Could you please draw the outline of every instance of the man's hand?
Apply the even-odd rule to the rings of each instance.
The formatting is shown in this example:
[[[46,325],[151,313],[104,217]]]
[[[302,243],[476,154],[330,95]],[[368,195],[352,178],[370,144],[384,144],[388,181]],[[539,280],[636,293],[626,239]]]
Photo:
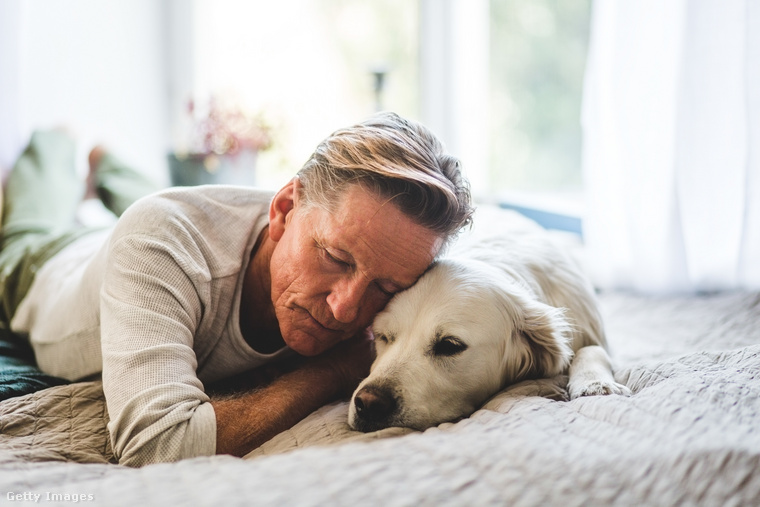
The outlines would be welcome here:
[[[367,376],[374,357],[374,350],[371,332],[366,332],[339,344],[331,350],[312,358],[303,358],[301,365],[277,378],[265,387],[237,395],[212,399],[211,403],[216,413],[217,427],[217,454],[229,454],[243,456],[281,432],[291,427],[322,405],[351,394],[361,380]]]

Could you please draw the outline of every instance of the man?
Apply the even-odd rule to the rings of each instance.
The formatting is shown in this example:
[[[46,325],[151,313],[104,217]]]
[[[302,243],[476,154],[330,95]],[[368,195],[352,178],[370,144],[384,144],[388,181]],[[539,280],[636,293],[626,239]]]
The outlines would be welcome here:
[[[444,153],[440,144],[427,129],[392,114],[382,114],[354,127],[337,131],[319,145],[300,173],[274,195],[252,189],[218,186],[171,189],[146,196],[127,208],[112,230],[61,235],[60,218],[48,220],[38,208],[25,206],[30,193],[56,199],[46,179],[52,179],[60,190],[71,191],[60,176],[49,175],[60,161],[42,149],[45,143],[65,152],[68,141],[38,133],[8,179],[1,256],[4,317],[14,332],[28,335],[41,370],[75,381],[101,372],[110,419],[108,427],[114,452],[120,463],[132,466],[220,453],[242,456],[320,406],[350,392],[366,373],[373,357],[368,325],[394,294],[412,285],[439,253],[447,240],[471,219],[470,197],[456,159]],[[230,397],[208,397],[206,385],[294,355],[308,358],[264,387]],[[127,200],[118,196],[120,187],[139,195],[143,181],[108,155],[96,152],[93,161],[99,194],[119,212]]]

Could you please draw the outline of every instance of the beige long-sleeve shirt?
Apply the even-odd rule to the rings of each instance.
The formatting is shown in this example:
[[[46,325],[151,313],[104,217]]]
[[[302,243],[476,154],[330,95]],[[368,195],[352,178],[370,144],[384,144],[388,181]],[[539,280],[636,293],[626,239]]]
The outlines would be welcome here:
[[[248,188],[221,186],[207,186],[167,190],[142,199],[129,208],[109,233],[88,235],[68,247],[43,266],[11,323],[14,331],[28,334],[41,369],[48,373],[75,380],[101,371],[110,419],[109,430],[115,455],[122,464],[136,466],[216,453],[216,419],[203,385],[253,368],[289,352],[285,349],[270,355],[257,353],[245,341],[240,330],[240,303],[244,274],[258,235],[268,223],[268,206],[273,194]]]

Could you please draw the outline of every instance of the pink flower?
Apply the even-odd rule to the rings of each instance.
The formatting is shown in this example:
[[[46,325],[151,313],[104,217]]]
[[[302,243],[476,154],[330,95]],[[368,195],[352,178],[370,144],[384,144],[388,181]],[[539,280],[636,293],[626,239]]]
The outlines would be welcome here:
[[[243,150],[262,151],[271,147],[272,143],[271,133],[272,127],[258,114],[253,114],[244,110],[240,105],[235,104],[225,105],[215,97],[211,97],[208,104],[208,113],[196,121],[193,127],[191,143],[191,151],[202,154],[234,155]],[[191,99],[188,103],[188,111],[191,115],[197,110],[194,102]]]

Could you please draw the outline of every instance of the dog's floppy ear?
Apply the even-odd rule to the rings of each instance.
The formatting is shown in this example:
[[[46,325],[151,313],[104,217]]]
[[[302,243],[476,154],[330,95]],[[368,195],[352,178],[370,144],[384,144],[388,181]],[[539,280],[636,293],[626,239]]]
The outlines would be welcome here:
[[[528,300],[523,299],[517,302],[518,310],[513,316],[514,327],[512,331],[511,345],[505,353],[512,358],[506,358],[505,371],[508,383],[525,379],[550,377],[562,373],[569,365],[573,355],[570,342],[571,336],[571,327],[564,315],[564,310],[550,306],[535,300]]]

